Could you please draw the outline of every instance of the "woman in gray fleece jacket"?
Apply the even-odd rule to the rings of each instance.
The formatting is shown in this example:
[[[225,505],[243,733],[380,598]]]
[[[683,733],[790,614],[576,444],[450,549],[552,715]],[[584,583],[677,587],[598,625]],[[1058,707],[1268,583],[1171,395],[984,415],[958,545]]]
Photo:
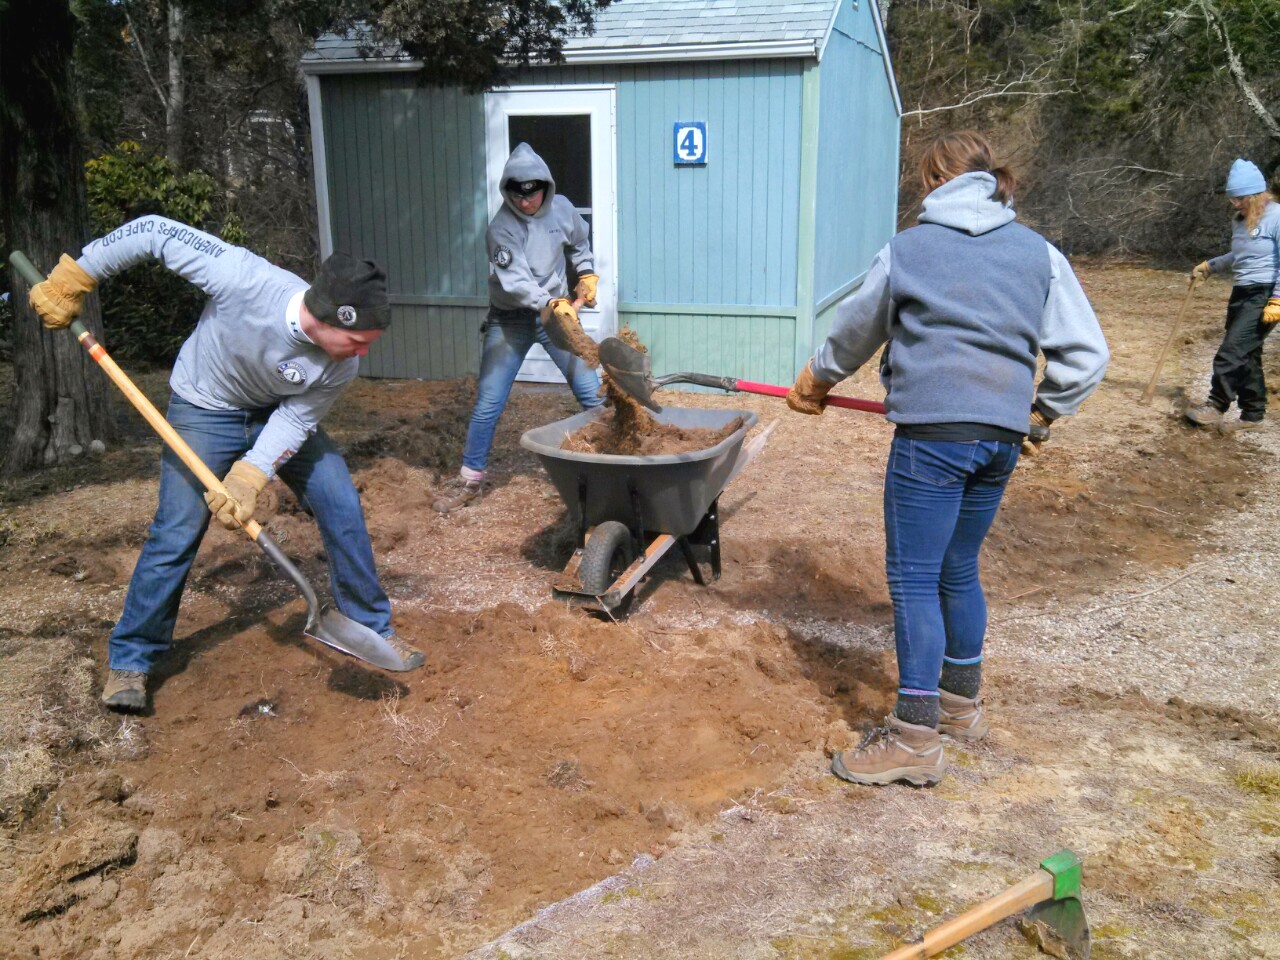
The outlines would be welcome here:
[[[798,412],[820,415],[828,391],[863,365],[887,342],[880,365],[888,419],[897,425],[886,470],[884,494],[887,578],[893,607],[900,682],[894,712],[851,753],[834,757],[832,772],[851,783],[880,784],[901,780],[920,785],[938,783],[945,768],[940,733],[976,741],[989,727],[979,691],[987,612],[977,558],[1021,449],[1033,454],[1055,418],[1072,414],[1102,379],[1110,355],[1096,317],[1065,257],[1038,234],[1015,221],[1012,173],[994,164],[989,143],[979,133],[961,132],[938,137],[925,152],[920,169],[926,195],[919,224],[895,236],[877,255],[862,286],[840,306],[831,333],[796,380],[787,403]],[[1034,380],[1040,353],[1047,362],[1038,388]]]

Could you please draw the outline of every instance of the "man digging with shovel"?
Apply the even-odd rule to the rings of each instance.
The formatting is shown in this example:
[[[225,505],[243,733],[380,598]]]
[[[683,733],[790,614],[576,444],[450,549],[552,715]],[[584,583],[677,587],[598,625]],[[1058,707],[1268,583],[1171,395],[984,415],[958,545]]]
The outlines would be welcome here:
[[[170,448],[162,456],[158,508],[130,582],[123,612],[109,640],[109,675],[101,700],[113,710],[136,711],[146,709],[146,677],[171,644],[183,587],[212,513],[229,530],[251,520],[258,496],[277,473],[316,517],[328,559],[335,604],[347,617],[385,639],[408,670],[423,664],[425,655],[399,638],[390,625],[390,602],[379,584],[359,498],[343,458],[318,423],[357,372],[358,362],[391,322],[384,273],[376,264],[336,254],[326,259],[312,285],[244,249],[164,217],[146,215],[87,245],[78,261],[65,254],[46,280],[31,288],[30,302],[48,329],[67,328],[96,284],[150,257],[201,288],[209,296],[195,330],[181,348],[170,379],[172,394],[166,420],[222,482],[227,494],[208,492]]]

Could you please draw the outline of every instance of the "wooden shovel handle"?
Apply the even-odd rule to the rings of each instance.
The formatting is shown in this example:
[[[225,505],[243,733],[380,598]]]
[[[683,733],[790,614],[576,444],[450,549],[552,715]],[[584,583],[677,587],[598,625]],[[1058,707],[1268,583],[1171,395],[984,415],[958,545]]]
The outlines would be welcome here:
[[[1158,358],[1152,375],[1140,398],[1140,403],[1145,404],[1150,403],[1154,395],[1158,378],[1162,368],[1171,350],[1188,305],[1196,288],[1200,281],[1197,277],[1193,276],[1190,281],[1188,289],[1169,332],[1167,339]]]
[[[1053,896],[1054,892],[1054,876],[1042,869],[997,896],[926,933],[920,942],[901,947],[884,956],[881,960],[922,960],[936,955],[974,934],[1018,912]]]
[[[79,319],[74,319],[69,327],[79,342],[162,439],[210,492],[227,494],[221,482],[208,468],[145,395],[119,367],[105,349]],[[31,287],[45,279],[22,252],[14,251],[10,256],[10,261]],[[251,519],[241,525],[251,539],[257,541],[262,528]]]

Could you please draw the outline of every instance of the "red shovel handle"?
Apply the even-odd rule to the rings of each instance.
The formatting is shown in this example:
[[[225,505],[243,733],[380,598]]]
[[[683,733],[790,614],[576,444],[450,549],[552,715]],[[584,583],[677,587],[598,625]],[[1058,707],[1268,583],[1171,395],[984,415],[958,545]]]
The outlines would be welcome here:
[[[825,401],[826,405],[839,407],[884,415],[886,411],[885,405],[880,402],[841,396],[828,395]],[[735,389],[742,392],[785,398],[789,392],[789,388],[781,386],[759,383],[742,380],[733,381]]]

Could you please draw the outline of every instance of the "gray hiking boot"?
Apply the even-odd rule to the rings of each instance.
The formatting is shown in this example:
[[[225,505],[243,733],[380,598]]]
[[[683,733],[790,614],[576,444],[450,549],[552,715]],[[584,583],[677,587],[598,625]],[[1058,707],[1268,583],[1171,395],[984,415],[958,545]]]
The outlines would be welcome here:
[[[399,637],[398,633],[394,632],[385,638],[387,642],[401,659],[405,665],[404,670],[411,670],[423,666],[426,657],[422,651],[410,645]]]
[[[455,477],[446,485],[442,494],[432,505],[433,509],[439,513],[446,514],[465,506],[483,496],[484,490],[482,481],[473,480],[469,481],[459,477]]]
[[[948,735],[955,739],[973,742],[982,739],[990,730],[982,698],[969,699],[950,693],[945,690],[939,690],[939,706],[940,714],[938,730],[942,734]]]
[[[147,701],[146,692],[146,673],[142,671],[120,670],[110,669],[100,701],[112,710],[127,712],[136,712],[145,710]]]
[[[849,754],[835,754],[831,766],[832,774],[851,783],[870,785],[880,785],[901,781],[918,786],[934,785],[941,781],[946,766],[940,734],[933,728],[908,723],[892,715],[885,718],[884,725],[867,732],[856,750]]]
[[[1192,423],[1199,426],[1214,427],[1219,425],[1223,419],[1223,412],[1208,402],[1206,402],[1187,409],[1184,414],[1185,418]]]
[[[1251,420],[1237,419],[1230,421],[1224,421],[1218,424],[1218,430],[1223,434],[1229,434],[1254,430],[1261,429],[1263,425],[1263,420]]]

